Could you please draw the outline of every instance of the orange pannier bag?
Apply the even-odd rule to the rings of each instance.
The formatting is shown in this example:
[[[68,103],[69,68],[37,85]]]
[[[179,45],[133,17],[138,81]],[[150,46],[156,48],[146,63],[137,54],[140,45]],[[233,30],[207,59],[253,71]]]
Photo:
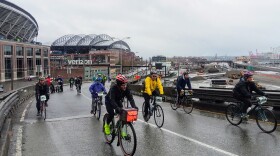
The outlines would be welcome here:
[[[121,120],[125,122],[132,122],[137,120],[138,116],[138,110],[134,108],[127,108],[122,110],[124,111],[121,113]]]

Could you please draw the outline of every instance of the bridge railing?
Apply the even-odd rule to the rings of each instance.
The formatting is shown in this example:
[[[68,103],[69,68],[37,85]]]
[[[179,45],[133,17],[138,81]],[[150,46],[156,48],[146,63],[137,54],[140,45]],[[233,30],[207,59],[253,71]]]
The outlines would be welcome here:
[[[232,91],[233,90],[227,89],[221,89],[215,88],[217,89],[204,88],[201,88],[197,89],[193,89],[194,92],[193,97],[199,99],[200,101],[219,102],[217,103],[228,102],[238,102],[233,98]],[[267,105],[274,107],[275,109],[279,109],[280,107],[280,92],[272,91],[265,91],[265,92],[268,96],[268,100]],[[164,87],[164,95],[166,100],[170,100],[171,98],[176,96],[176,92],[174,87]],[[133,93],[137,95],[142,95],[141,91],[142,87],[141,85],[134,85],[132,84],[129,86]]]
[[[0,96],[0,132],[1,132],[6,119],[11,117],[11,116],[21,104],[32,96],[34,95],[34,90],[35,92],[34,85],[30,85],[30,86],[25,87],[12,91],[9,92]]]

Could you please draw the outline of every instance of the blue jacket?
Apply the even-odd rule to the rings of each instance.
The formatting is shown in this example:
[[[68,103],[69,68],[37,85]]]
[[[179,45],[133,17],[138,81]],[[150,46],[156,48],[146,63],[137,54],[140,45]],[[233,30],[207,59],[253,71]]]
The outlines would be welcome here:
[[[183,90],[181,89],[185,90],[186,83],[188,87],[188,89],[192,90],[190,89],[192,89],[191,86],[190,80],[188,77],[186,80],[184,76],[180,76],[178,79],[176,86],[177,90]]]
[[[91,91],[92,97],[93,98],[94,98],[98,97],[97,93],[99,92],[103,92],[102,91],[106,93],[106,90],[102,83],[98,82],[93,83],[89,88],[90,93]]]

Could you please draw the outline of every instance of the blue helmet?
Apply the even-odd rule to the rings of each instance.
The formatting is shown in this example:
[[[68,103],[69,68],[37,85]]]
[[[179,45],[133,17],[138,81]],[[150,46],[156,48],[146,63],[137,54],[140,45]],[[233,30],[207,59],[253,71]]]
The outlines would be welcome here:
[[[101,77],[97,77],[95,81],[97,82],[101,82],[102,80],[102,78]]]

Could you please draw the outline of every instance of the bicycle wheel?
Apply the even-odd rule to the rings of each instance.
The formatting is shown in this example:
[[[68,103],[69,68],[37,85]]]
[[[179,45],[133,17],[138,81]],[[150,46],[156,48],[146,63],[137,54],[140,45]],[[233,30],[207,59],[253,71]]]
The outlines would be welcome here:
[[[97,113],[97,118],[99,121],[101,114],[101,102],[100,101],[98,102],[97,103],[96,109]]]
[[[145,114],[145,104],[146,106],[145,101],[142,106],[142,112],[143,118],[145,122],[149,122],[147,121],[151,118],[150,117],[149,112],[147,115],[146,117]],[[148,112],[150,111],[150,109],[148,106]]]
[[[225,114],[226,114],[226,118],[231,124],[236,126],[240,124],[242,121],[241,115],[241,111],[239,107],[234,104],[231,104],[227,106]]]
[[[192,112],[193,108],[193,102],[191,98],[184,97],[184,101],[182,103],[184,111],[188,114],[190,114]]]
[[[160,128],[163,126],[164,122],[164,113],[162,107],[160,105],[156,105],[154,108],[154,118],[155,122],[159,129]]]
[[[93,115],[96,115],[97,104],[95,100],[93,98],[92,105]]]
[[[47,115],[46,108],[44,105],[44,120],[46,120]]]
[[[114,141],[115,137],[115,127],[114,129],[115,123],[113,118],[112,122],[109,124],[111,131],[110,135],[106,135],[104,129],[105,122],[107,122],[108,114],[105,114],[103,118],[103,125],[102,130],[104,134],[105,139],[108,144],[110,144]]]
[[[41,118],[43,115],[44,106],[44,102],[41,102],[40,113]]]
[[[275,130],[277,126],[277,121],[275,116],[273,112],[265,108],[262,108],[256,111],[256,121],[258,126],[262,131],[266,133],[270,133],[274,131],[275,131]]]
[[[177,97],[173,97],[170,104],[172,109],[175,110],[179,107],[177,107],[178,102],[177,98],[178,99]]]
[[[136,150],[137,143],[137,139],[135,131],[133,125],[130,123],[123,123],[122,126],[119,131],[119,135],[118,133],[121,148],[125,156],[126,155],[130,155],[128,156],[134,155],[134,154]]]

